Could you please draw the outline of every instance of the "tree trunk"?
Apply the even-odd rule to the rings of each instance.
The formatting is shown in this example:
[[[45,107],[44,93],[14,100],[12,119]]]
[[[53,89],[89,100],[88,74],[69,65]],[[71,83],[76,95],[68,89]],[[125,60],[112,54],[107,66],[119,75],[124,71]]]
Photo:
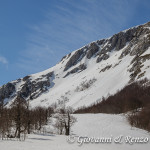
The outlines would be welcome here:
[[[67,120],[68,118],[67,125],[65,122],[65,127],[66,133],[64,134],[68,136],[69,134],[70,136],[70,114],[68,112],[67,116]]]

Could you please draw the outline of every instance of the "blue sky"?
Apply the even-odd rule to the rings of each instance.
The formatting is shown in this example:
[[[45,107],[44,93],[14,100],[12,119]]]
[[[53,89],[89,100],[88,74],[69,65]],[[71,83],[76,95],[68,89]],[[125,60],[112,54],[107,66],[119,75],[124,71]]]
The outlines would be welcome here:
[[[24,76],[30,74],[42,71],[51,67],[58,63],[61,58],[72,51],[77,49],[93,41],[103,38],[109,37],[114,34],[120,31],[131,27],[137,25],[145,23],[150,21],[150,1],[146,0],[140,1],[142,0],[0,0],[0,85],[4,84],[10,81]]]

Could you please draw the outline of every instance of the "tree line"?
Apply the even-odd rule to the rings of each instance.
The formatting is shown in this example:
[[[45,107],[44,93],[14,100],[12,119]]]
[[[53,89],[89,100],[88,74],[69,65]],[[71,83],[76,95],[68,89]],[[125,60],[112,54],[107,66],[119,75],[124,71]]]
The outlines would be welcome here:
[[[50,106],[49,108],[37,107],[33,109],[29,109],[29,103],[20,95],[18,95],[12,104],[10,108],[4,107],[4,99],[5,98],[1,97],[0,111],[0,134],[2,139],[5,138],[18,138],[20,139],[21,134],[29,134],[34,130],[40,130],[42,126],[46,124],[48,120],[48,116],[49,118],[53,111],[53,110]]]
[[[134,126],[145,129],[149,131],[150,131],[150,118],[149,120],[150,112],[150,81],[147,79],[143,79],[143,80],[136,82],[134,82],[126,86],[122,89],[113,95],[109,95],[105,98],[104,96],[100,102],[95,103],[88,107],[83,107],[79,108],[74,112],[77,113],[100,113],[117,114],[129,112],[131,112],[128,116],[129,123],[133,126]]]
[[[56,122],[52,125],[57,129],[58,133],[58,134],[62,134],[69,135],[70,133],[71,126],[76,122],[76,119],[70,114],[73,113],[73,109],[70,107],[66,107],[65,105],[65,101],[63,100],[61,101],[61,105],[58,103],[53,104],[47,108],[43,107],[36,107],[31,109],[29,104],[29,100],[25,100],[21,94],[18,94],[16,98],[13,102],[9,108],[4,106],[4,97],[0,96],[0,136],[2,140],[8,138],[16,138],[20,139],[22,134],[25,140],[26,134],[34,133],[32,132],[36,131],[40,131],[44,125],[47,125],[50,118],[54,118]]]

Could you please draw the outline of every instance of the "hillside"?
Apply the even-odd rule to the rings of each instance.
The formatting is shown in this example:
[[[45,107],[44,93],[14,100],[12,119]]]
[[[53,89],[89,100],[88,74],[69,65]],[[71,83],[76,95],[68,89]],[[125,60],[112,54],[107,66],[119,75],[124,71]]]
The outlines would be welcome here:
[[[39,106],[48,106],[56,102],[66,101],[66,104],[75,108],[82,106],[88,106],[97,101],[101,101],[102,96],[106,97],[109,94],[113,94],[115,93],[126,85],[133,82],[146,77],[150,80],[150,22],[139,26],[133,27],[129,29],[118,33],[109,38],[105,39],[98,40],[87,45],[63,57],[61,61],[53,67],[46,70],[42,72],[26,76],[17,80],[9,82],[0,88],[0,97],[4,99],[5,104],[8,106],[13,102],[19,92],[26,100],[32,101],[30,103],[32,107]]]

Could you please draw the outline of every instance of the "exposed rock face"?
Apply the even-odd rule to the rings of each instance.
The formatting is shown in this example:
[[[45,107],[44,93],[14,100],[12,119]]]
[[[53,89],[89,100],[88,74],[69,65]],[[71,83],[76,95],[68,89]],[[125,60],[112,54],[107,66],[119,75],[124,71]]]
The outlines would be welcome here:
[[[26,98],[30,96],[31,93],[32,98],[37,98],[41,93],[45,92],[50,85],[50,81],[48,80],[46,81],[41,81],[37,82],[39,81],[35,82],[26,82],[22,87],[21,92],[22,96]]]
[[[136,32],[136,28],[132,28],[132,29],[127,30],[127,32],[121,32],[117,34],[114,35],[110,40],[110,41],[112,48],[116,48],[114,49],[119,50],[121,49],[125,46],[127,42],[131,41],[134,37]]]
[[[64,56],[63,56],[61,60],[62,62],[67,56],[68,55]]]
[[[31,76],[25,76],[23,79],[23,81],[27,81],[30,77]]]
[[[99,72],[106,72],[104,71],[109,70],[112,66],[113,65],[109,65],[107,66],[100,70],[102,71]]]
[[[68,72],[67,73],[64,77],[64,78],[71,74],[75,73],[79,71],[81,72],[82,71],[86,69],[87,68],[85,64],[82,64],[77,67]]]
[[[99,45],[100,45],[104,44],[105,40],[106,39],[101,39],[103,40],[98,40],[95,42]]]
[[[130,73],[131,71],[130,78],[131,78],[129,82],[133,82],[135,79],[136,78],[141,78],[145,73],[146,72],[142,72],[141,69],[143,66],[143,62],[144,62],[150,58],[148,55],[143,55],[143,54],[150,46],[150,31],[148,27],[146,27],[150,25],[150,23],[147,23],[147,24],[140,26],[137,27],[135,32],[134,33],[134,38],[131,39],[131,40],[120,56],[120,60],[121,59],[125,56],[129,54],[130,56],[134,56],[133,60],[131,62],[131,66],[129,70]]]
[[[0,97],[9,98],[10,98],[11,95],[15,92],[16,92],[15,85],[11,83],[7,83],[7,84],[3,86],[0,90]]]
[[[53,76],[53,72],[51,72],[45,75],[42,75],[41,78],[37,78],[35,81],[31,81],[30,76],[28,76],[22,79],[26,82],[22,85],[21,92],[22,96],[26,98],[30,96],[33,98],[37,98],[40,94],[46,91],[47,91],[48,87],[50,87],[51,83],[50,82],[50,76],[51,78]],[[42,80],[43,78],[47,78],[43,81]]]
[[[131,66],[131,67],[129,70],[129,72],[131,72],[130,76],[131,80],[128,82],[131,82],[135,80],[135,78],[139,78],[143,76],[145,72],[141,72],[141,68],[143,67],[143,62],[150,58],[149,57],[148,55],[144,56],[140,56],[150,47],[150,22],[146,23],[148,24],[143,25],[133,28],[130,29],[125,32],[121,32],[117,34],[116,34],[109,39],[98,41],[97,44],[99,41],[99,44],[104,45],[98,54],[98,56],[96,62],[98,63],[102,61],[103,60],[107,60],[109,57],[108,52],[110,52],[113,50],[117,50],[117,51],[123,48],[125,48],[124,49],[119,58],[121,59],[127,55],[129,54],[131,56],[135,56],[132,61]]]
[[[69,58],[71,54],[70,52],[68,55],[62,57],[61,61],[59,61],[63,63],[65,58]]]
[[[134,81],[137,76],[138,80],[140,78],[145,74],[145,70],[143,73],[141,70],[144,65],[143,66],[143,62],[145,62],[145,61],[150,59],[150,54],[148,54],[140,56],[136,55],[131,62],[131,69],[130,67],[129,72],[131,72],[130,76],[130,80],[129,83]]]
[[[109,39],[105,39],[99,40],[95,42],[93,42],[89,45],[82,48],[75,52],[75,54],[70,58],[65,67],[64,71],[66,71],[71,67],[75,65],[80,61],[81,61],[84,56],[86,55],[87,59],[90,59],[93,55],[97,54],[98,56],[97,60],[96,62],[98,63],[102,61],[102,60],[106,60],[110,57],[109,56],[107,53],[112,51],[113,50],[117,50],[117,51],[125,47],[127,43],[133,40],[134,39],[135,41],[137,37],[144,33],[145,35],[145,31],[148,29],[144,29],[144,31],[136,31],[140,29],[136,28],[132,28],[124,32],[119,32],[119,33],[114,35],[110,38]],[[129,52],[128,50],[124,50],[124,54],[123,52],[122,57],[128,54]],[[130,43],[130,48],[132,45],[132,43]],[[149,46],[150,45],[145,46],[145,48]],[[67,57],[65,55],[65,57],[63,59]]]
[[[82,60],[82,59],[85,55],[84,49],[87,47],[83,48],[75,52],[75,54],[70,58],[65,67],[64,71],[66,71],[71,67],[75,65],[80,61]]]
[[[102,60],[106,60],[110,57],[109,56],[107,53],[112,51],[113,50],[117,50],[117,51],[125,47],[128,42],[132,40],[135,36],[136,32],[136,28],[131,28],[133,29],[130,29],[125,32],[121,32],[112,36],[111,38],[104,40],[97,41],[97,44],[100,45],[101,49],[98,53],[98,55],[97,53],[98,57],[96,61],[98,63],[102,61]],[[122,54],[123,56],[129,53],[128,51],[124,51],[124,54]]]
[[[45,75],[42,75],[42,77],[46,77],[48,79],[54,75],[54,72],[50,72]]]
[[[0,91],[0,97],[3,96],[5,98],[12,98],[17,95],[15,85],[20,82],[23,81],[24,81],[24,84],[22,84],[20,89],[19,92],[24,98],[28,98],[30,95],[32,99],[36,98],[42,93],[46,91],[47,91],[47,90],[50,86],[51,85],[50,80],[50,76],[51,78],[53,76],[53,72],[51,72],[47,74],[41,76],[41,78],[38,78],[34,81],[32,81],[30,76],[27,76],[22,79],[22,80],[20,79],[15,82],[11,83],[8,83],[1,88]],[[41,79],[45,78],[44,79],[44,80]]]
[[[140,55],[139,56],[145,52],[148,48],[150,45],[150,31],[147,27],[146,29],[147,24],[144,26],[140,26],[136,28],[136,32],[134,32],[134,37],[127,46],[122,53],[120,57],[120,59],[129,54],[132,56],[136,55]],[[146,36],[143,39],[143,37],[145,34]]]
[[[94,42],[92,43],[91,43],[88,49],[87,55],[86,55],[89,60],[94,54],[98,52],[99,48],[99,46]]]
[[[109,56],[108,54],[103,54],[99,56],[96,61],[98,63],[102,61],[102,60],[106,60],[110,57]]]

